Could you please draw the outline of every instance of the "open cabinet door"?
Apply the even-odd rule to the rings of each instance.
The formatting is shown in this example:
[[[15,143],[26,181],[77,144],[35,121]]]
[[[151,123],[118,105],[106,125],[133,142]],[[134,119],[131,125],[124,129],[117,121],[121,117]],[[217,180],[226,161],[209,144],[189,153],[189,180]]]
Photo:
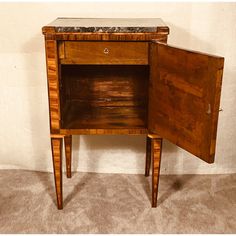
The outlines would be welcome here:
[[[155,41],[150,44],[150,77],[148,117],[148,132],[157,134],[191,153],[196,156],[209,163],[214,163],[216,140],[217,126],[220,98],[224,58],[187,50],[177,48],[161,43]]]

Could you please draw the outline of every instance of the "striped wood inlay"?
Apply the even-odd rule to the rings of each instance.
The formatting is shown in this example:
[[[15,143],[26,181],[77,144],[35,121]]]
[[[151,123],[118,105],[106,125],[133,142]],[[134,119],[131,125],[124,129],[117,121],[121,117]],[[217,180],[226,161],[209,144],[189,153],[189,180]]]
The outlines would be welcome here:
[[[145,172],[145,176],[149,176],[151,161],[151,138],[147,136],[146,139],[146,157]]]
[[[55,185],[57,197],[57,201],[58,209],[62,209],[63,207],[63,203],[62,184],[62,138],[51,138],[52,152],[53,163],[54,171]]]
[[[60,101],[59,92],[58,71],[58,64],[57,59],[58,61],[57,54],[57,42],[54,40],[47,40],[45,41],[46,51],[47,70],[48,86],[49,101],[50,119],[50,125],[51,131],[58,130],[60,129]]]
[[[71,178],[71,166],[72,150],[72,135],[69,135],[64,137],[65,150],[66,164],[66,168],[67,178]]]
[[[157,207],[157,201],[158,189],[160,170],[161,161],[162,143],[162,139],[160,138],[154,138],[151,140],[152,158],[153,156],[152,163],[152,207]]]

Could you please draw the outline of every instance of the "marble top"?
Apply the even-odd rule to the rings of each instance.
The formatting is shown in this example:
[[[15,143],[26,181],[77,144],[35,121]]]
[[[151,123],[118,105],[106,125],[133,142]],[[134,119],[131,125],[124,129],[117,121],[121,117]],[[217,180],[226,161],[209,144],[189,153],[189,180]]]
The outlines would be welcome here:
[[[163,21],[159,18],[58,18],[45,27],[54,27],[55,32],[95,32],[119,33],[121,32],[129,33],[143,32],[141,33],[150,32],[157,32],[159,28],[168,31],[168,28]]]

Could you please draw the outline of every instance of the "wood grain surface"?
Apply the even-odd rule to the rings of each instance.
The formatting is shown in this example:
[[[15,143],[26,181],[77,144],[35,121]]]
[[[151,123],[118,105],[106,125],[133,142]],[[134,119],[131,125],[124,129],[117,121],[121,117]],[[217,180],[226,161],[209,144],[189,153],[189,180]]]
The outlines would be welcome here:
[[[72,135],[66,135],[64,138],[65,153],[66,161],[66,170],[67,178],[71,178],[71,167],[72,151]]]
[[[147,65],[148,63],[148,42],[90,42],[86,41],[82,42],[72,41],[65,41],[64,51],[61,50],[60,61],[61,64],[100,64],[98,65],[105,64],[130,64],[130,65],[134,64]],[[63,48],[63,46],[60,47]]]
[[[61,98],[62,128],[73,129],[90,129],[126,128],[147,128],[147,99],[149,72],[148,66],[129,66],[125,65],[119,66],[109,65],[97,66],[99,65],[83,66],[79,66],[63,65],[61,69],[62,79],[61,78],[62,88]]]
[[[219,57],[209,55],[177,48],[163,44],[154,42],[151,46],[150,59],[151,63],[150,68],[149,107],[148,126],[149,132],[156,133],[209,163],[214,162],[216,133],[218,116],[223,66],[224,59]]]
[[[60,97],[59,90],[58,71],[58,67],[57,46],[57,41],[53,40],[46,40],[45,42],[46,54],[47,72],[48,90],[49,107],[50,121],[50,127],[52,134],[53,132],[57,132],[60,128]]]
[[[161,162],[162,144],[162,139],[160,138],[152,138],[151,140],[151,144],[152,162],[152,207],[157,207],[157,199],[158,193],[159,179]]]
[[[63,128],[70,129],[97,129],[102,128],[100,129],[117,128],[146,128],[146,109],[142,107],[132,107],[134,106],[126,107],[118,106],[100,107],[95,107],[84,105],[80,103],[76,102],[71,102],[68,106],[67,111],[65,117],[63,121]]]
[[[58,209],[62,209],[63,207],[63,201],[62,182],[62,138],[51,138],[52,156],[53,160],[54,176],[55,184],[57,199],[57,203]]]
[[[60,134],[65,135],[79,135],[77,134],[84,135],[144,135],[148,133],[148,132],[147,128],[111,128],[101,129],[103,128],[93,129],[89,128],[85,129],[70,129],[66,128],[68,129],[60,129]]]
[[[63,65],[61,68],[61,83],[62,91],[66,91],[61,95],[65,96],[61,99],[68,101],[76,101],[89,104],[92,106],[144,106],[147,104],[149,76],[149,66],[131,65],[79,65]]]
[[[149,176],[151,163],[151,138],[147,136],[146,139],[146,155],[145,170],[145,175],[146,177]]]

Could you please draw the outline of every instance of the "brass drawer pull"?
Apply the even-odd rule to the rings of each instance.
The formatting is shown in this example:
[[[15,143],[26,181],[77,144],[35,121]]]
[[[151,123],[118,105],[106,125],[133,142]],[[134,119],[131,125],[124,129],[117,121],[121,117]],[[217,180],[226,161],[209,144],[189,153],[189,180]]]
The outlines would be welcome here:
[[[106,48],[103,50],[104,54],[108,54],[109,53],[109,49],[107,48]]]

